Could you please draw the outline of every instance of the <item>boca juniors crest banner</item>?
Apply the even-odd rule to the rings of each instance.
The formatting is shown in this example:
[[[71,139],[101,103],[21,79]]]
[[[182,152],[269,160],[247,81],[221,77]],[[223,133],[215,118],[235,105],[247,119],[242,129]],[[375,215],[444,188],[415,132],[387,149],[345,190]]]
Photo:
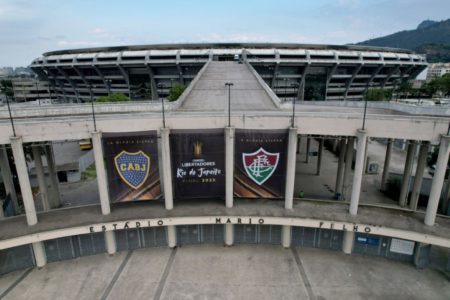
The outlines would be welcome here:
[[[111,202],[119,202],[149,200],[157,199],[161,197],[161,192],[158,163],[157,136],[156,131],[150,131],[148,132],[122,133],[107,133],[103,134],[103,150],[105,158],[108,180],[109,194]]]
[[[288,130],[252,130],[236,129],[235,138],[235,160],[234,183],[234,195],[238,197],[249,198],[280,198],[284,197],[285,180],[286,172],[287,148],[288,134]]]
[[[170,136],[170,143],[172,155],[172,164],[175,199],[202,198],[223,198],[225,193],[225,169],[224,162],[225,158],[224,147],[224,133],[223,129],[211,129],[207,130],[172,130]]]

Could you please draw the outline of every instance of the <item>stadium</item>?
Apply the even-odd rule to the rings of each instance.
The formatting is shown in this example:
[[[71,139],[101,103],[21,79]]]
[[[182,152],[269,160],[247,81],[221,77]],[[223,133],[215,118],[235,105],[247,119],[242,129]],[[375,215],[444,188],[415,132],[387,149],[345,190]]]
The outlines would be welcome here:
[[[270,244],[282,247],[316,248],[385,257],[421,268],[432,267],[448,272],[450,257],[449,180],[446,174],[450,149],[449,108],[416,107],[390,102],[347,101],[364,99],[369,88],[394,89],[396,85],[415,77],[428,65],[424,57],[406,50],[368,47],[288,44],[171,44],[80,49],[49,52],[33,61],[31,66],[41,79],[49,82],[51,93],[64,103],[50,106],[19,107],[0,110],[0,165],[6,191],[12,200],[6,206],[12,212],[1,221],[0,240],[1,273],[36,266],[40,268],[51,262],[104,253],[112,254],[132,249],[156,247],[176,247],[192,244],[213,244],[230,246],[238,244]],[[91,138],[96,172],[94,194],[88,188],[74,202],[64,205],[53,150],[54,144]],[[123,103],[84,103],[114,92],[123,93],[135,101]],[[401,168],[398,193],[390,198],[385,194],[393,167]],[[188,86],[176,102],[165,101],[171,86],[180,83]],[[34,161],[38,187],[32,189],[30,184],[29,153]],[[428,175],[427,154],[436,148],[436,161],[432,176]],[[398,154],[403,159],[399,164],[394,158]],[[17,174],[18,184],[13,183],[13,174]],[[93,198],[87,205],[82,198]],[[378,164],[370,163],[378,156]]]

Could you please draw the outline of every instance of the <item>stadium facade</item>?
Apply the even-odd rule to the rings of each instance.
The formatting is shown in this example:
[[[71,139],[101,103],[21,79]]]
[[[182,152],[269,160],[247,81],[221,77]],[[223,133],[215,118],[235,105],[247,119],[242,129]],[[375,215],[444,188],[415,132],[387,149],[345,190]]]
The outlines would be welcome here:
[[[0,220],[0,274],[31,266],[42,267],[48,262],[101,253],[148,247],[211,243],[230,245],[242,243],[268,243],[289,246],[312,247],[381,256],[426,266],[431,259],[431,253],[441,253],[444,261],[450,261],[450,221],[448,217],[450,183],[445,178],[450,150],[449,112],[437,112],[432,108],[417,108],[394,103],[369,104],[366,111],[359,102],[295,102],[291,100],[361,99],[369,87],[390,88],[420,72],[427,65],[423,57],[402,50],[345,46],[326,46],[275,44],[200,44],[123,47],[61,51],[48,53],[33,62],[33,70],[49,81],[55,95],[83,103],[92,97],[121,91],[133,99],[154,99],[165,96],[171,84],[190,83],[178,100],[172,103],[150,101],[114,104],[82,104],[33,107],[11,107],[11,113],[5,108],[0,109],[0,168],[10,200],[5,205],[5,214],[13,217]],[[83,195],[63,209],[52,147],[52,143],[92,138],[98,191],[89,205],[83,205]],[[367,159],[367,148],[373,138],[387,141],[381,186],[386,184],[394,140],[408,140],[408,147],[403,176],[400,196],[388,205],[365,202],[367,195],[362,187]],[[301,187],[324,185],[319,176],[326,140],[331,140],[339,155],[332,171],[333,189],[326,183],[334,198],[297,198],[298,174],[317,162],[317,171],[300,183]],[[427,154],[431,145],[439,145],[437,160],[425,207],[418,205]],[[31,189],[28,166],[31,152],[35,163],[39,186],[39,196]],[[19,187],[12,181],[14,169],[17,173]],[[414,165],[414,154],[419,147],[419,157]],[[314,142],[318,151],[310,149]],[[48,163],[44,169],[43,156]]]
[[[119,92],[128,95],[131,100],[155,99],[166,96],[171,86],[177,83],[188,85],[204,64],[210,60],[233,60],[236,56],[250,64],[281,99],[318,100],[362,100],[369,87],[391,89],[403,81],[414,78],[427,67],[426,58],[407,50],[356,46],[308,45],[298,44],[225,44],[179,44],[91,48],[48,52],[33,61],[31,67],[41,79],[49,81],[53,94],[66,101],[77,102],[89,101],[91,94],[94,98],[113,92]]]

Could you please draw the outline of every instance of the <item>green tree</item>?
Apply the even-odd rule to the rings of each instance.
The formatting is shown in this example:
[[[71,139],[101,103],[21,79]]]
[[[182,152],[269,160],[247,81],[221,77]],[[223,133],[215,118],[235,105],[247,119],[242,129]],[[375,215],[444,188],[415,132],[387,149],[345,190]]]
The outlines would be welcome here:
[[[112,93],[108,96],[102,96],[96,99],[98,100],[95,101],[100,102],[124,102],[129,101],[129,99],[125,94],[121,93]]]
[[[176,101],[185,90],[186,88],[186,86],[181,84],[176,84],[170,89],[169,94],[167,98],[168,101]]]
[[[441,91],[444,95],[445,96],[449,96],[450,94],[450,74],[445,74],[445,75],[436,79],[437,80],[437,84],[439,91]]]
[[[391,99],[392,95],[391,91],[382,89],[380,88],[372,88],[367,91],[366,98],[367,101],[386,101]]]
[[[402,82],[397,89],[397,93],[401,93],[407,100],[408,96],[412,91],[412,83],[408,81],[404,81],[406,82]]]
[[[0,83],[0,92],[5,95],[9,97],[13,97],[14,94],[12,86],[12,81],[10,80],[1,80]]]
[[[420,89],[421,93],[422,93],[427,96],[427,97],[432,98],[434,94],[438,91],[438,86],[436,81],[434,80],[431,81],[427,83],[424,83]]]

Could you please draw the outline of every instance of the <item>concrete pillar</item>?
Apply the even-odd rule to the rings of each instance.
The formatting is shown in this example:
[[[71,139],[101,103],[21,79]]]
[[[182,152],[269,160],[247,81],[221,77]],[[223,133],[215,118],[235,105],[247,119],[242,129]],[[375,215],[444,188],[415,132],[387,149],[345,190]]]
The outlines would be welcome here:
[[[343,242],[342,247],[342,251],[346,254],[351,254],[353,249],[355,233],[352,231],[344,231]]]
[[[430,226],[434,225],[440,198],[449,156],[450,150],[450,136],[442,136],[437,160],[435,173],[433,179],[429,198],[425,218],[425,224]]]
[[[34,200],[32,194],[28,171],[23,148],[22,137],[10,137],[11,144],[15,163],[16,168],[20,185],[23,203],[25,208],[25,212],[28,225],[35,225],[37,222],[37,217],[36,213]]]
[[[10,194],[12,202],[14,209],[15,214],[20,214],[19,209],[20,209],[18,204],[16,191],[14,185],[13,178],[11,170],[9,163],[6,147],[3,145],[0,149],[0,165],[1,173],[5,189],[6,194]]]
[[[285,209],[292,209],[293,205],[293,201],[294,187],[295,179],[296,157],[297,131],[297,128],[289,128],[288,144],[287,165],[286,175],[285,194]]]
[[[414,141],[411,141],[408,145],[406,158],[403,176],[402,184],[400,192],[399,201],[399,205],[404,208],[407,204],[408,197],[409,191],[409,187],[410,179],[412,172],[414,160],[414,154],[416,145]]]
[[[175,248],[177,244],[176,231],[176,229],[174,225],[170,225],[168,226],[167,227],[167,239],[169,248]]]
[[[108,254],[111,255],[115,254],[117,250],[116,244],[115,233],[114,231],[105,231],[104,234],[105,242],[105,246]]]
[[[427,156],[428,152],[429,144],[428,142],[423,142],[420,146],[420,147],[417,164],[414,181],[412,191],[410,203],[410,209],[415,210],[417,210],[418,200],[420,195],[423,179],[423,174],[426,166],[427,160]]]
[[[386,148],[386,153],[385,158],[384,165],[381,182],[381,190],[384,191],[386,190],[386,186],[388,178],[389,173],[389,169],[391,157],[392,149],[393,145],[393,141],[392,139],[388,139],[388,142]]]
[[[233,224],[225,224],[225,235],[224,242],[226,246],[232,246],[234,243],[234,228]]]
[[[94,155],[96,170],[98,185],[100,200],[101,208],[103,215],[107,215],[111,212],[109,195],[108,190],[106,173],[104,163],[104,159],[102,145],[102,132],[91,132]]]
[[[50,206],[48,197],[47,184],[43,166],[42,162],[41,151],[41,147],[37,146],[32,146],[32,152],[35,165],[36,174],[38,182],[41,201],[42,203],[43,211],[48,211],[50,210]]]
[[[347,142],[345,158],[345,166],[344,171],[343,186],[342,195],[344,199],[348,199],[350,196],[351,178],[353,157],[354,147],[354,137],[348,137]]]
[[[320,175],[322,159],[323,155],[324,138],[319,140],[318,152],[316,174],[318,176]]]
[[[47,261],[45,250],[43,242],[36,242],[31,244],[32,246],[33,251],[36,264],[37,267],[40,268],[44,267],[46,265]]]
[[[161,142],[161,150],[163,166],[163,172],[164,192],[165,206],[167,210],[173,209],[173,199],[172,178],[170,150],[169,136],[170,130],[169,128],[160,128]]]
[[[233,207],[233,191],[234,169],[234,128],[230,127],[226,127],[225,130],[225,159],[226,193],[226,207],[229,208]]]
[[[309,155],[311,143],[311,138],[307,136],[306,139],[307,141],[306,146],[305,159],[305,163],[309,163],[310,157]]]
[[[342,196],[342,192],[344,176],[345,157],[346,149],[346,141],[343,137],[340,141],[339,150],[339,158],[337,172],[335,190],[335,195],[339,201]]]
[[[355,166],[353,179],[351,199],[350,205],[350,209],[349,211],[351,215],[357,215],[358,206],[359,204],[360,194],[362,179],[364,171],[364,156],[365,152],[367,135],[365,130],[358,130],[357,135],[358,139],[357,146],[357,151],[355,161]]]
[[[289,248],[291,245],[291,226],[287,225],[283,225],[282,228],[282,246],[285,248]]]
[[[52,187],[51,191],[52,195],[49,195],[49,199],[50,207],[53,208],[57,208],[61,206],[61,200],[59,188],[59,184],[56,167],[54,155],[52,145],[50,144],[45,147],[46,158],[49,172],[49,176],[51,183],[51,187]]]

